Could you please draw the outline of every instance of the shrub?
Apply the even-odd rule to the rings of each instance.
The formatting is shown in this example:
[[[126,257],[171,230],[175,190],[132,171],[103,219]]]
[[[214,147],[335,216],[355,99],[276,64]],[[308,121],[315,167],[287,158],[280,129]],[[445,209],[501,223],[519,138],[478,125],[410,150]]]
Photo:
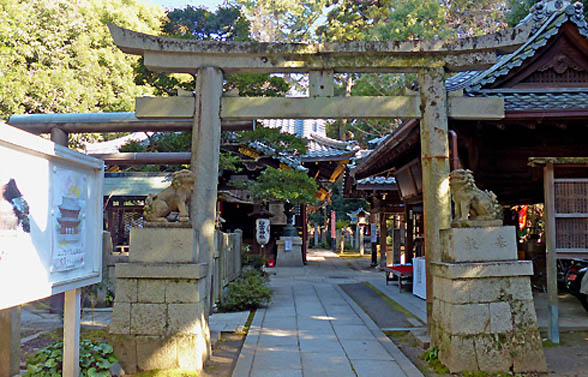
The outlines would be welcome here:
[[[111,345],[104,343],[98,343],[85,339],[81,339],[79,360],[80,370],[80,377],[106,377],[110,376],[110,366],[118,361],[113,353],[113,349]],[[61,377],[62,373],[63,349],[63,341],[58,341],[39,351],[27,359],[27,369],[23,376],[26,377]]]
[[[228,285],[220,304],[219,310],[224,312],[250,310],[256,309],[269,303],[273,294],[272,290],[265,286],[264,282],[264,278],[256,269],[251,269],[243,272],[242,278]]]
[[[264,256],[259,254],[253,253],[249,251],[245,251],[243,252],[242,253],[242,265],[245,266],[252,266],[253,268],[260,269],[266,264],[267,260]]]

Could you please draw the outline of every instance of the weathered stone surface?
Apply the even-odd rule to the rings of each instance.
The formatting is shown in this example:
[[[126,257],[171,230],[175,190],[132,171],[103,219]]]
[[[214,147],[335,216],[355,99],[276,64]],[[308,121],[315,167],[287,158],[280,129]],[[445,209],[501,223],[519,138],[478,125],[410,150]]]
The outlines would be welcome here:
[[[176,348],[176,344],[174,340],[160,336],[136,336],[137,348],[137,361],[138,369],[144,371],[158,369],[169,369],[178,368]]]
[[[138,335],[164,335],[166,331],[166,316],[167,308],[165,304],[145,304],[139,303],[137,304],[132,304],[131,313],[131,334]]]
[[[114,302],[110,326],[110,332],[114,334],[130,334],[131,324],[130,317],[131,319],[131,303]]]
[[[470,288],[471,280],[454,280],[446,279],[435,276],[434,281],[440,285],[434,284],[435,295],[440,299],[447,302],[457,304],[464,304],[472,302],[470,295]]]
[[[547,368],[541,340],[538,330],[526,329],[515,329],[512,339],[513,369],[514,373],[521,372],[547,372]]]
[[[130,244],[129,261],[136,263],[192,263],[196,262],[193,244],[193,231],[189,228],[132,228],[130,235]]]
[[[533,274],[532,261],[522,261],[477,262],[475,263],[457,263],[431,262],[431,275],[450,279],[470,279],[479,278],[502,277],[525,276],[529,276]]]
[[[448,318],[450,325],[448,330],[451,335],[474,335],[486,332],[490,327],[490,316],[488,304],[467,304],[461,305],[447,304],[445,314]]]
[[[302,241],[300,237],[281,237],[276,243],[278,248],[276,265],[279,267],[303,267],[302,251],[301,247]],[[286,242],[291,242],[291,250],[285,250],[285,246]]]
[[[442,261],[450,263],[473,262],[498,261],[503,260],[517,260],[517,254],[515,228],[512,226],[503,226],[499,227],[452,228],[441,230],[440,234],[442,246]]]
[[[116,279],[116,302],[125,303],[132,303],[137,302],[138,286],[137,279]]]
[[[512,299],[517,300],[532,300],[533,298],[530,281],[530,277],[512,277],[510,280],[510,288],[509,293],[512,297]]]
[[[510,339],[508,334],[497,335],[496,334],[482,335],[474,336],[474,343],[479,369],[488,372],[504,372],[509,371],[512,365],[512,358],[510,348]]]
[[[114,350],[114,352],[123,368],[126,374],[135,374],[137,371],[137,347],[136,340],[135,336],[129,335],[111,335],[110,339],[111,339]]]
[[[168,303],[195,303],[200,301],[199,283],[195,280],[175,280],[173,281],[167,281],[166,284],[165,301]],[[203,286],[205,285],[201,284]]]
[[[139,279],[138,282],[138,302],[143,303],[161,303],[165,302],[165,298],[166,280],[157,280]]]
[[[514,300],[510,302],[511,307],[511,311],[513,318],[513,322],[516,327],[522,329],[537,329],[537,319],[533,300]]]
[[[174,338],[176,343],[177,360],[179,368],[190,370],[198,370],[202,369],[202,366],[210,354],[210,349],[208,348],[206,338],[201,334],[197,334],[195,335],[182,335]]]
[[[488,330],[489,333],[494,334],[506,333],[512,330],[512,323],[513,321],[511,313],[510,306],[507,302],[498,302],[489,304],[490,316],[490,327]]]
[[[469,336],[450,336],[447,341],[447,346],[439,349],[439,359],[444,365],[448,367],[451,373],[457,373],[466,370],[478,370],[478,367],[473,337]]]
[[[501,301],[505,299],[510,289],[509,278],[486,278],[484,279],[471,279],[467,280],[468,284],[467,291],[469,294],[469,301],[472,303],[487,303]]]
[[[185,334],[189,335],[202,333],[202,325],[205,320],[203,315],[204,311],[203,305],[200,303],[193,303],[189,304],[168,304],[168,334],[172,335],[175,334]]]
[[[204,263],[191,263],[187,264],[177,263],[120,263],[116,265],[115,273],[117,279],[125,278],[130,279],[139,279],[143,278],[148,279],[200,279],[205,277],[208,269],[208,265]]]

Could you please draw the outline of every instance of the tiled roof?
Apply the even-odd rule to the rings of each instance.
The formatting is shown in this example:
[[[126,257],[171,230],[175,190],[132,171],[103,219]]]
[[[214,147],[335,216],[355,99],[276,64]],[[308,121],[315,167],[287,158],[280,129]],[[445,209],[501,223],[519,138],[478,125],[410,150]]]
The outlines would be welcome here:
[[[308,138],[312,133],[326,135],[326,121],[323,119],[269,119],[260,121],[265,127],[272,128],[280,128],[281,132],[293,134],[302,138]]]
[[[557,3],[540,3],[534,8],[532,13],[522,22],[534,22],[534,32],[525,44],[513,53],[501,56],[495,65],[484,71],[461,72],[453,76],[446,81],[446,90],[453,91],[463,89],[466,96],[499,96],[505,98],[505,110],[518,110],[556,108],[588,108],[588,90],[561,90],[557,89],[529,90],[510,90],[504,89],[486,90],[482,88],[495,82],[498,78],[508,75],[511,70],[524,64],[527,59],[535,55],[538,49],[546,45],[551,37],[557,34],[564,23],[573,22],[578,28],[580,34],[588,38],[588,26],[584,18],[581,3],[570,4],[566,0],[562,9],[548,9]]]
[[[539,109],[588,109],[588,89],[566,89],[526,90],[518,89],[516,90],[483,90],[476,94],[476,96],[496,96],[504,98],[505,102],[504,106],[506,111],[528,110]]]
[[[349,141],[347,142],[329,138],[312,132],[307,138],[308,142],[307,149],[307,153],[302,158],[303,160],[318,159],[325,159],[343,157],[350,157],[354,156],[359,147],[356,141]]]
[[[353,155],[355,150],[359,148],[356,141],[351,141],[347,142],[330,138],[326,136],[326,121],[322,119],[270,119],[261,121],[264,126],[270,128],[280,128],[281,132],[293,134],[297,136],[308,140],[307,149],[307,153],[300,157],[304,160],[314,160],[339,158]]]
[[[255,141],[248,143],[249,147],[263,153],[264,155],[269,156],[292,168],[297,170],[306,171],[307,169],[302,166],[299,159],[295,157],[287,155],[284,153],[277,153],[275,149],[261,142],[257,141]]]

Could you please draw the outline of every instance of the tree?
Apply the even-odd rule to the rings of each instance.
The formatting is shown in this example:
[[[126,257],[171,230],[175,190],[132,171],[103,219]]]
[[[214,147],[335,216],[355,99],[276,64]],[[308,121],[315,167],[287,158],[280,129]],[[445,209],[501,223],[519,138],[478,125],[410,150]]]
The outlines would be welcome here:
[[[326,0],[232,0],[231,4],[240,7],[251,24],[251,35],[254,40],[265,42],[299,42],[312,40],[314,36],[314,28],[316,23],[322,15],[323,9],[327,2]]]
[[[250,23],[236,6],[227,6],[219,7],[214,13],[204,8],[187,5],[184,9],[175,9],[167,13],[168,18],[162,28],[164,35],[177,38],[204,40],[235,41],[247,41],[251,40],[249,31]],[[225,76],[224,88],[226,92],[237,88],[241,96],[282,96],[289,91],[289,85],[283,78],[266,74],[235,74]],[[178,89],[193,90],[194,81],[190,75],[182,74],[170,74],[150,71],[143,66],[141,58],[135,82],[140,85],[150,84],[156,88],[155,95],[175,95]]]
[[[316,200],[314,195],[318,189],[317,183],[303,171],[291,169],[278,169],[267,167],[255,180],[250,182],[247,187],[253,199],[264,202],[277,201],[284,203],[284,210],[287,220],[287,224],[284,230],[284,236],[297,236],[297,233],[292,223],[292,205],[310,203]]]
[[[129,111],[133,109],[135,97],[152,93],[151,87],[136,85],[133,80],[136,58],[124,53],[115,47],[106,26],[107,22],[147,33],[158,33],[163,15],[161,8],[146,5],[134,0],[122,2],[114,0],[89,0],[81,2],[72,0],[31,0],[27,1],[5,0],[0,3],[0,116],[6,119],[9,115],[23,113]]]

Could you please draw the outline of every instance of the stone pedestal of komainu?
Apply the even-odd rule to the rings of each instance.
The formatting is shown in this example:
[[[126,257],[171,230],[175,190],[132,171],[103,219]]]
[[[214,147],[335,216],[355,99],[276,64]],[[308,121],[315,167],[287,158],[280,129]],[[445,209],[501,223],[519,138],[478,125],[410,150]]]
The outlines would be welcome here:
[[[520,373],[533,372],[545,373],[547,369],[535,312],[529,277],[533,274],[532,262],[517,260],[517,246],[514,226],[502,227],[501,208],[494,193],[476,188],[471,170],[458,169],[450,173],[450,184],[456,215],[451,228],[440,230],[440,260],[431,262],[429,266],[433,288],[431,326],[431,344],[439,349],[439,359],[453,374],[465,371],[506,372]]]
[[[189,222],[189,215],[187,209],[187,205],[190,200],[195,180],[195,176],[193,172],[187,169],[183,169],[172,174],[172,182],[170,186],[159,193],[155,195],[149,195],[146,200],[143,213],[144,217],[147,222],[168,222],[167,218],[171,213],[175,211],[179,212],[179,222]]]
[[[452,196],[455,206],[455,217],[452,223],[452,227],[471,227],[502,226],[502,208],[498,202],[495,194],[491,191],[479,189],[475,183],[472,171],[465,169],[455,169],[450,174],[450,185]]]

